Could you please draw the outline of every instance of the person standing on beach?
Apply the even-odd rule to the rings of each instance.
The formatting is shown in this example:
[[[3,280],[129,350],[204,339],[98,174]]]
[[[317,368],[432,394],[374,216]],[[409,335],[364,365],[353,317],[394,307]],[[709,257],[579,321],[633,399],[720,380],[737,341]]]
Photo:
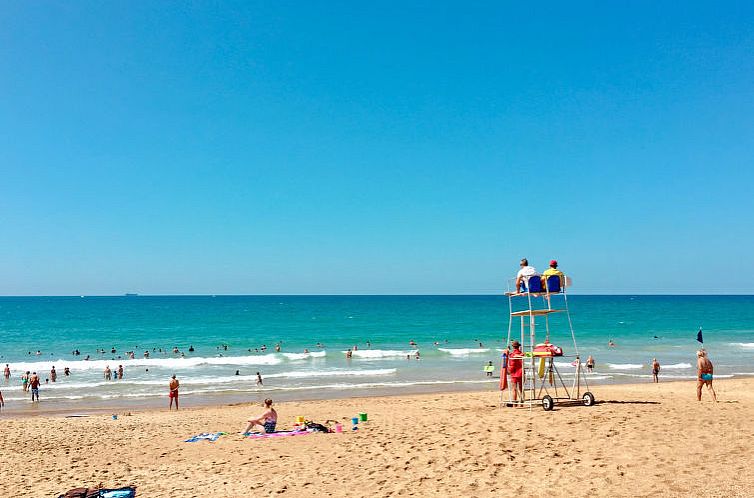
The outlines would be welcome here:
[[[660,369],[660,365],[656,358],[653,358],[652,365],[653,383],[658,383],[659,381],[658,376]]]
[[[111,380],[112,376],[112,373],[110,368],[109,365],[107,365],[104,371],[104,379],[107,380]]]
[[[170,401],[169,410],[172,409],[173,401],[175,401],[176,410],[178,410],[178,396],[179,382],[176,377],[174,373],[169,384],[169,397]]]
[[[57,377],[57,373],[55,369],[55,368],[54,364],[51,368],[50,375],[50,379],[53,383],[56,382]]]
[[[594,367],[595,361],[592,355],[589,355],[586,362],[586,365],[588,372],[592,372]]]
[[[40,380],[35,371],[29,379],[29,384],[31,388],[31,397],[33,403],[36,396],[36,401],[39,402],[39,390]]]
[[[712,396],[714,402],[717,402],[716,394],[712,385],[713,377],[713,364],[708,358],[705,350],[699,350],[697,353],[697,367],[698,371],[697,394],[697,400],[701,402],[702,388],[705,384],[706,385]]]
[[[511,344],[512,350],[509,357],[508,364],[508,370],[513,388],[513,401],[517,401],[520,397],[523,401],[523,354],[521,350],[519,341],[515,340]]]
[[[4,377],[6,381],[7,382],[8,382],[11,375],[11,372],[8,364],[7,363],[4,369]]]
[[[0,393],[0,412],[4,406],[4,401],[1,390]]]
[[[257,379],[256,381],[256,385],[259,386],[263,386],[263,381],[260,372],[256,372]]]
[[[123,378],[124,370],[122,365],[119,365],[117,372],[117,378],[120,380],[124,379]]]
[[[28,392],[28,385],[30,372],[26,370],[25,374],[22,374],[21,379],[23,392]]]

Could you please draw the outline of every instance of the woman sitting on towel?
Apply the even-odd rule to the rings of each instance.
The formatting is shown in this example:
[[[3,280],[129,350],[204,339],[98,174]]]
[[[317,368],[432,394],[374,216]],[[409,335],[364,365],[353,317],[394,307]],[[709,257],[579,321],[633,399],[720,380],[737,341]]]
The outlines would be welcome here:
[[[271,433],[275,431],[277,420],[277,411],[272,407],[273,401],[270,399],[265,399],[264,404],[265,410],[262,415],[257,418],[248,420],[249,424],[244,432],[245,433],[249,433],[254,426],[261,426],[264,433]]]

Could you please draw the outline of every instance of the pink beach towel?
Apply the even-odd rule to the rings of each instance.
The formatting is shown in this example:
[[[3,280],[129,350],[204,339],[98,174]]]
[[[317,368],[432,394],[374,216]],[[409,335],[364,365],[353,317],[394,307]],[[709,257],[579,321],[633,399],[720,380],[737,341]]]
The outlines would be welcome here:
[[[257,433],[249,434],[247,438],[253,439],[257,439],[276,438],[292,436],[307,435],[313,433],[309,431],[279,431],[281,432],[265,433]]]

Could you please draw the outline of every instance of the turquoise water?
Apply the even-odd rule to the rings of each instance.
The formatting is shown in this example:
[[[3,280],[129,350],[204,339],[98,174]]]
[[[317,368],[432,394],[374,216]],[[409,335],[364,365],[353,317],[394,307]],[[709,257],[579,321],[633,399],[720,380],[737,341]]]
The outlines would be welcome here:
[[[0,383],[9,408],[28,404],[20,385],[20,374],[26,370],[39,372],[44,381],[54,364],[59,380],[42,386],[41,395],[45,406],[71,407],[114,402],[121,404],[163,401],[168,377],[175,373],[181,381],[185,403],[198,402],[220,395],[233,400],[255,400],[265,396],[296,398],[392,392],[412,388],[454,389],[461,388],[495,389],[497,381],[483,376],[482,367],[488,360],[497,363],[508,330],[509,300],[502,296],[221,296],[173,297],[0,297],[0,362],[9,364],[13,372],[9,383]],[[696,331],[703,326],[705,345],[720,377],[754,374],[754,296],[569,296],[570,313],[582,357],[592,354],[597,362],[592,382],[641,381],[650,377],[648,365],[655,356],[663,366],[661,379],[694,379]],[[551,340],[571,356],[575,350],[564,313],[551,318]],[[104,380],[102,372],[106,365],[114,370],[123,364],[124,380]],[[567,377],[571,359],[565,358],[558,364]],[[265,379],[262,387],[255,384],[257,370]],[[358,345],[351,359],[346,359],[345,350]],[[607,348],[609,338],[616,342],[616,348]],[[63,375],[64,367],[71,369],[70,378]],[[127,351],[134,351],[135,359],[127,359]],[[171,352],[176,346],[185,356]],[[273,349],[280,342],[280,354]],[[422,360],[414,359],[417,349]]]

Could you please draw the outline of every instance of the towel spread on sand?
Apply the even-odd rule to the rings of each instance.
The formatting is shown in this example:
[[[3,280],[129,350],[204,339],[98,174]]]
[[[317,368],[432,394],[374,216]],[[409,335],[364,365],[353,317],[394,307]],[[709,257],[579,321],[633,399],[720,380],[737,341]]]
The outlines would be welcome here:
[[[202,433],[191,437],[183,442],[195,442],[203,440],[207,440],[211,442],[214,442],[218,440],[220,436],[228,434],[224,432],[215,432],[213,433]]]
[[[310,434],[315,431],[305,431],[281,431],[270,433],[251,433],[247,434],[247,438],[254,439],[275,438],[293,436],[306,435]]]

